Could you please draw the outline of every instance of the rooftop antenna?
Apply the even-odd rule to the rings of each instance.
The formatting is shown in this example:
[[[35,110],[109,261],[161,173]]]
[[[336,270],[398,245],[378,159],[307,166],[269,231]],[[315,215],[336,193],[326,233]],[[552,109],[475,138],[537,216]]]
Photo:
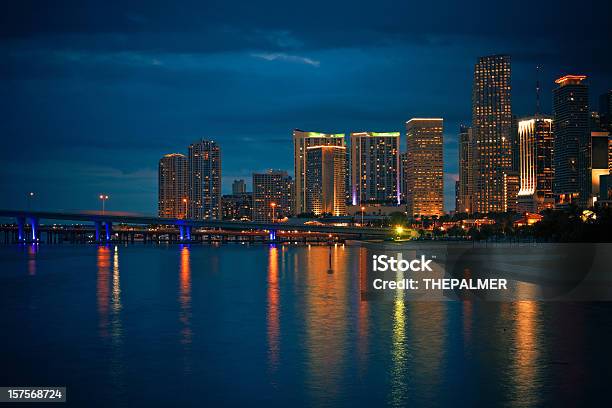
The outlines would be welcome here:
[[[536,115],[540,115],[540,90],[539,75],[541,67],[540,65],[536,65]]]

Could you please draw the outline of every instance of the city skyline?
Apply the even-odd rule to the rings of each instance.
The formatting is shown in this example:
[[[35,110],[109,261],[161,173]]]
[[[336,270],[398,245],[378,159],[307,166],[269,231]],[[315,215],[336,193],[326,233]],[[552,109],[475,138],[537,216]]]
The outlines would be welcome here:
[[[434,11],[423,5],[390,5],[383,12],[372,10],[373,18],[359,25],[351,8],[328,7],[325,13],[315,13],[316,7],[298,15],[280,6],[274,7],[269,19],[250,19],[251,14],[240,10],[224,13],[220,21],[203,25],[200,20],[171,12],[164,17],[132,5],[90,14],[86,6],[71,9],[69,18],[84,24],[73,26],[59,7],[46,11],[46,18],[29,24],[15,24],[37,18],[38,13],[28,13],[27,5],[12,5],[3,16],[1,45],[4,50],[0,86],[6,118],[0,125],[3,136],[0,163],[5,170],[0,180],[0,208],[26,206],[26,191],[36,191],[38,205],[61,209],[94,209],[100,193],[110,194],[109,208],[155,214],[157,163],[162,153],[171,153],[199,138],[216,140],[224,149],[223,194],[229,193],[232,179],[250,180],[251,172],[280,167],[292,174],[292,145],[285,142],[293,127],[345,133],[373,128],[403,132],[403,123],[411,117],[444,116],[445,209],[454,208],[454,181],[457,175],[457,139],[460,124],[470,124],[471,77],[474,64],[481,55],[504,53],[512,56],[512,110],[519,117],[534,114],[536,65],[540,65],[541,113],[551,114],[553,80],[567,73],[583,73],[589,77],[591,111],[597,107],[599,96],[608,91],[612,82],[612,60],[604,51],[606,42],[598,27],[604,27],[609,3],[587,5],[589,18],[577,23],[574,32],[562,32],[542,23],[528,24],[517,34],[515,21],[523,21],[523,7],[514,4],[503,9],[505,24],[484,19],[475,5],[443,5],[434,25],[416,22],[407,28],[403,16]],[[564,19],[563,7],[546,3],[531,6],[534,12],[549,16],[548,21]],[[340,15],[347,24],[341,34],[331,28]],[[190,16],[203,16],[205,10],[193,3]],[[493,5],[492,16],[503,8]]]

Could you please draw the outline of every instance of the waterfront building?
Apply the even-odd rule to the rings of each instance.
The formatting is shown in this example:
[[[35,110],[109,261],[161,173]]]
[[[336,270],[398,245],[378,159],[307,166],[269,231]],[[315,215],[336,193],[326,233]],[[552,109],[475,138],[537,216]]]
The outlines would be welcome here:
[[[336,134],[315,132],[311,132],[295,129],[293,132],[294,154],[294,163],[295,201],[292,207],[295,214],[305,213],[307,196],[306,187],[306,176],[305,172],[307,167],[306,158],[307,147],[322,146],[328,145],[337,146],[345,146],[345,135],[342,133]]]
[[[240,193],[222,196],[222,216],[223,220],[233,220],[250,221],[252,217],[253,206],[252,203],[253,200],[251,192],[247,192]]]
[[[475,66],[474,73],[472,96],[472,135],[474,139],[473,148],[473,188],[472,201],[473,211],[483,213],[504,211],[507,206],[505,190],[505,174],[512,171],[512,146],[511,71],[510,57],[505,55],[494,55],[480,58]]]
[[[408,169],[408,154],[409,153],[405,152],[400,154],[400,203],[406,204],[406,194],[407,186],[406,188],[408,177],[407,173]]]
[[[253,190],[253,221],[269,221],[281,219],[292,215],[294,211],[292,207],[294,200],[294,182],[286,171],[278,170],[268,170],[267,172],[259,173],[253,173],[253,178],[252,182]]]
[[[317,215],[328,214],[339,216],[346,214],[346,194],[345,187],[346,179],[345,175],[346,167],[346,148],[343,146],[326,145],[328,146],[312,146],[307,148],[306,157],[306,212]]]
[[[520,186],[519,173],[512,171],[504,173],[504,178],[503,197],[504,203],[503,212],[509,212],[507,211],[516,212],[518,209],[518,202],[517,200]]]
[[[400,132],[355,132],[350,135],[351,141],[351,189],[352,205],[375,203],[393,205],[399,205],[400,193],[400,169],[399,154]]]
[[[557,87],[553,91],[553,121],[554,143],[554,165],[555,171],[553,187],[557,205],[564,206],[571,203],[582,206],[587,206],[591,188],[589,115],[588,104],[588,88],[585,82],[586,76],[582,75],[566,75],[556,80]]]
[[[188,217],[199,220],[210,219],[221,219],[221,158],[219,145],[214,141],[202,140],[190,145],[188,149],[188,157],[189,179],[188,186],[189,194]]]
[[[520,186],[518,194],[518,212],[539,212],[545,209],[554,207],[553,182],[554,177],[553,158],[553,146],[554,142],[552,118],[539,114],[532,117],[523,118],[518,123],[519,153],[519,182]]]
[[[591,160],[591,189],[592,199],[589,205],[593,205],[600,195],[600,177],[605,176],[610,174],[609,159],[610,133],[606,131],[591,131],[591,152],[590,156]]]
[[[173,153],[164,155],[160,160],[158,166],[158,216],[161,218],[186,218],[187,212],[187,177],[188,173],[187,160],[184,154]]]
[[[459,158],[458,162],[459,172],[459,177],[456,194],[457,198],[456,207],[456,212],[472,213],[473,164],[472,149],[473,140],[471,128],[463,125],[461,125],[459,135],[459,146],[458,150]]]
[[[237,195],[246,193],[246,184],[244,180],[240,179],[241,180],[234,180],[232,184],[232,193],[233,195]]]
[[[443,118],[413,118],[406,122],[407,140],[406,200],[407,212],[409,216],[421,215],[432,216],[442,216],[444,212],[443,145]]]

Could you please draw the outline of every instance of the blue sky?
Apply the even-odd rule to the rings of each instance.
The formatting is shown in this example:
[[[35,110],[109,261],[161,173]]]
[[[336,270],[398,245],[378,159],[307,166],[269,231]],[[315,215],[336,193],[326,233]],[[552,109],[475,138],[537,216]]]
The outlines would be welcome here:
[[[592,101],[612,87],[611,35],[606,16],[612,15],[609,2],[576,5],[562,2],[513,2],[508,4],[465,2],[307,2],[129,2],[22,2],[7,6],[0,17],[0,208],[24,207],[27,191],[37,192],[36,206],[52,209],[98,209],[98,193],[110,194],[110,209],[149,213],[156,212],[157,162],[164,153],[185,152],[189,143],[202,137],[219,141],[222,151],[224,192],[235,178],[250,179],[252,172],[274,167],[292,171],[292,129],[349,133],[353,131],[401,131],[405,149],[405,121],[412,117],[429,116],[445,118],[446,209],[454,208],[454,182],[457,171],[457,134],[460,123],[470,123],[472,70],[478,56],[501,53],[512,55],[513,111],[519,116],[532,114],[535,108],[535,65],[541,64],[542,110],[549,112],[553,79],[568,72],[588,74]]]

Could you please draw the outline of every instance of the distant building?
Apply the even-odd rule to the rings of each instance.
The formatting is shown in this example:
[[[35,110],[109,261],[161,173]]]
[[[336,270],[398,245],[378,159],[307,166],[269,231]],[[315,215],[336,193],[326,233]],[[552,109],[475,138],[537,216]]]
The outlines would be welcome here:
[[[222,216],[223,220],[235,220],[250,221],[252,218],[253,205],[252,204],[253,198],[252,193],[244,192],[241,193],[222,196]]]
[[[278,170],[268,170],[267,172],[261,173],[253,173],[253,221],[272,221],[273,217],[278,220],[293,214],[293,209],[294,183],[292,179],[286,171]]]
[[[246,184],[244,180],[240,179],[241,180],[234,180],[232,184],[232,194],[235,195],[246,193]]]
[[[456,193],[457,197],[456,204],[456,212],[472,213],[473,168],[472,145],[473,141],[471,128],[462,125],[460,126],[459,141],[459,147],[458,151],[459,155],[458,165],[459,169],[459,179]]]
[[[554,144],[554,165],[555,171],[553,189],[558,205],[563,206],[571,203],[582,206],[587,206],[590,196],[591,179],[590,168],[590,143],[588,97],[588,88],[584,81],[587,76],[579,75],[566,75],[556,80],[557,87],[553,91],[553,122]]]
[[[606,131],[598,131],[600,132],[591,131],[591,167],[591,193],[593,197],[593,201],[588,205],[593,205],[600,195],[600,177],[610,175],[609,160],[610,133]]]
[[[603,129],[609,132],[612,132],[612,90],[600,95],[599,102],[599,106],[600,122]]]
[[[352,205],[358,205],[372,203],[399,205],[400,187],[400,169],[399,154],[400,132],[353,132],[351,136],[351,169]]]
[[[345,187],[346,179],[345,175],[346,167],[346,148],[343,146],[331,146],[312,146],[307,148],[306,157],[306,212],[316,214],[314,215],[329,214],[336,216],[346,215],[346,194]]]
[[[455,183],[455,213],[460,212],[464,212],[465,208],[464,207],[462,211],[462,208],[459,196],[460,187],[460,183],[459,180],[456,180]]]
[[[541,115],[521,119],[518,123],[519,151],[519,168],[520,188],[518,194],[518,212],[539,212],[545,209],[554,207],[553,182],[554,177],[553,158],[553,148],[554,142],[552,118]]]
[[[503,190],[503,195],[504,203],[503,212],[509,212],[507,211],[517,212],[518,208],[518,196],[520,183],[519,178],[519,173],[510,171],[505,173],[503,181],[504,185]]]
[[[175,153],[165,155],[160,159],[158,167],[158,216],[161,218],[186,218],[187,212],[187,177],[188,173],[187,158],[182,154]]]
[[[189,189],[189,196],[188,217],[199,220],[210,219],[221,219],[221,162],[220,149],[217,143],[213,141],[203,140],[192,144],[188,147]]]
[[[472,211],[483,213],[504,211],[507,206],[504,180],[505,174],[512,171],[512,146],[511,71],[510,57],[503,55],[494,55],[480,58],[475,66],[472,96],[472,135],[474,139],[473,147],[474,151]]]
[[[413,118],[406,122],[407,138],[407,169],[406,198],[407,212],[409,216],[419,215],[434,216],[442,216],[444,212],[443,145],[443,118]]]
[[[306,152],[308,147],[320,146],[322,145],[345,146],[345,134],[331,134],[315,132],[309,132],[296,129],[293,132],[294,151],[295,191],[295,200],[293,207],[295,214],[300,214],[305,212],[306,206],[306,178],[305,171],[307,166],[306,161]]]
[[[408,152],[400,153],[400,177],[401,181],[400,182],[400,203],[406,204],[406,192],[408,176],[408,154]]]

